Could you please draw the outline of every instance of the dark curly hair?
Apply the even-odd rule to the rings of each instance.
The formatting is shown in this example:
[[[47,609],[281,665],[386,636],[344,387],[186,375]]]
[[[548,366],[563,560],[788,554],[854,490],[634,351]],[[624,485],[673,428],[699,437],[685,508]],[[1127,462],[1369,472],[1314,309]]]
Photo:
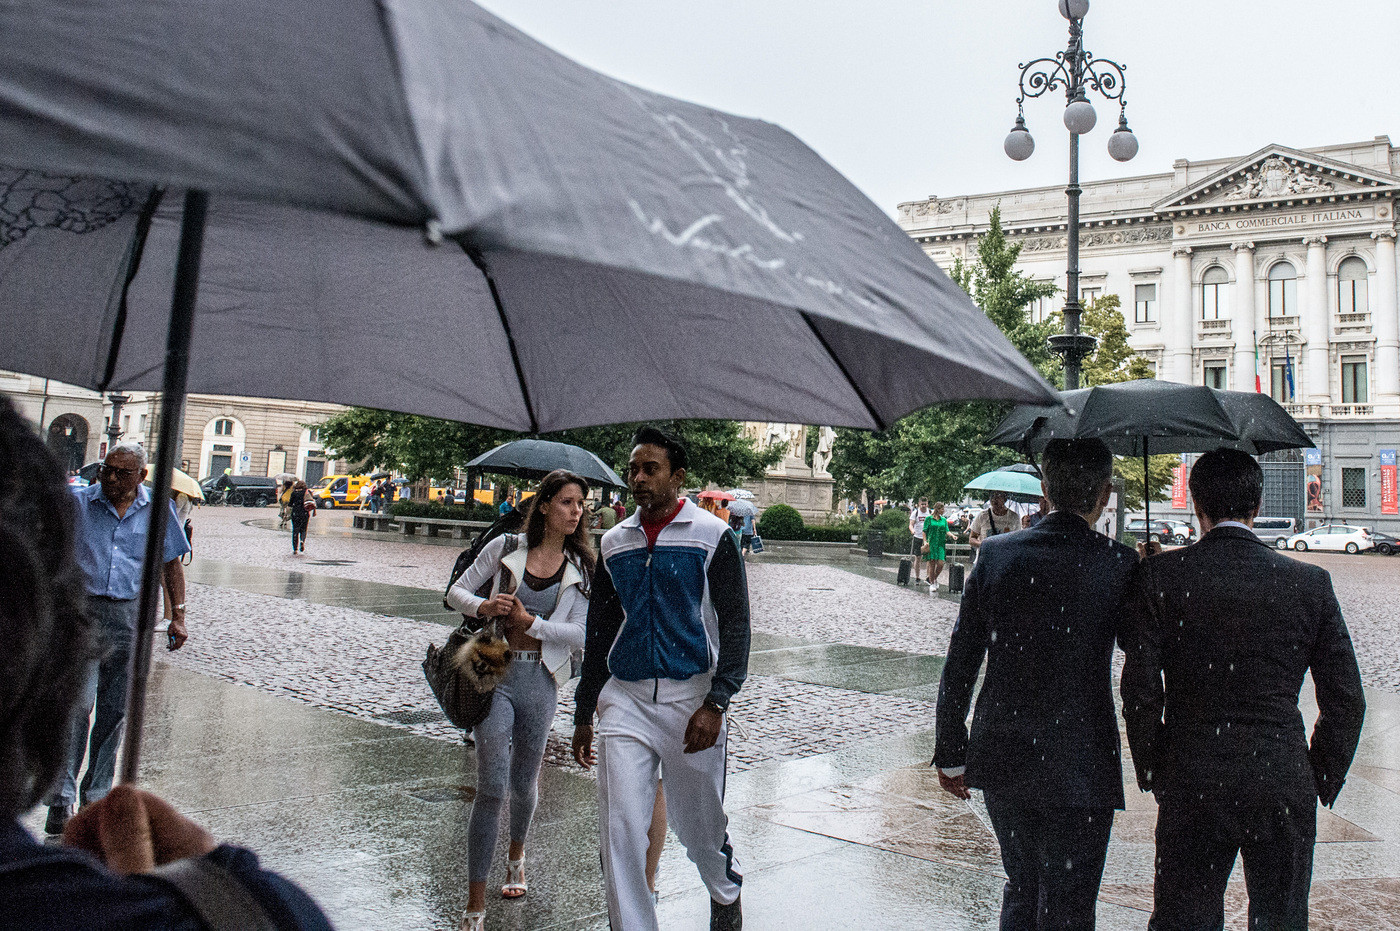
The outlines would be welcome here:
[[[94,628],[86,614],[82,579],[74,558],[74,503],[61,467],[7,398],[0,397],[0,562],[5,568],[0,585],[0,635],[4,644],[0,657],[0,818],[15,818],[39,803],[65,763],[70,724],[89,662],[96,654]]]

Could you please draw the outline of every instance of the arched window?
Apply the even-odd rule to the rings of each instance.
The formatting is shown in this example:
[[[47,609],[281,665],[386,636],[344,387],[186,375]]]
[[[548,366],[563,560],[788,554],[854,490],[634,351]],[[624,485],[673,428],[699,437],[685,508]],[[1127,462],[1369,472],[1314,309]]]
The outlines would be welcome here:
[[[234,421],[227,419],[219,419],[214,421],[214,434],[218,436],[229,436],[233,435],[234,429]]]
[[[1297,312],[1296,271],[1288,261],[1280,261],[1271,267],[1268,274],[1269,288],[1268,310],[1270,318],[1294,316]]]
[[[1365,263],[1360,257],[1352,256],[1343,260],[1338,269],[1338,313],[1343,314],[1364,314],[1369,312],[1367,285],[1368,281],[1368,271]]]
[[[1228,273],[1219,265],[1208,268],[1205,272],[1202,281],[1201,315],[1203,320],[1217,320],[1228,316]]]

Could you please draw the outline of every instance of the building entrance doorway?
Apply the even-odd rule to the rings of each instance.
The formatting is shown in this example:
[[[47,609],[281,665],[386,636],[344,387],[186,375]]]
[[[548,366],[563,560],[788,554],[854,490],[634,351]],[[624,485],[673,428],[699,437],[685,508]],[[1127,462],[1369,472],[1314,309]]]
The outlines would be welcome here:
[[[67,474],[71,474],[83,466],[87,447],[89,427],[85,419],[75,414],[63,414],[52,421],[47,432],[47,445]]]

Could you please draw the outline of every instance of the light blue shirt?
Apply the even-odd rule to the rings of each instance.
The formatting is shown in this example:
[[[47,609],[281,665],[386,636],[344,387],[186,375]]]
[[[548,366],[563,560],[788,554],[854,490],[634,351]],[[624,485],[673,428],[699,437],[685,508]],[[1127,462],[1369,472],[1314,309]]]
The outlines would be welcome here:
[[[122,518],[102,492],[100,482],[72,491],[77,504],[75,544],[77,561],[84,574],[86,591],[91,595],[127,600],[138,598],[151,510],[150,491],[143,485],[138,486],[135,500]],[[167,503],[170,510],[165,537],[165,562],[179,558],[191,550],[172,503]]]

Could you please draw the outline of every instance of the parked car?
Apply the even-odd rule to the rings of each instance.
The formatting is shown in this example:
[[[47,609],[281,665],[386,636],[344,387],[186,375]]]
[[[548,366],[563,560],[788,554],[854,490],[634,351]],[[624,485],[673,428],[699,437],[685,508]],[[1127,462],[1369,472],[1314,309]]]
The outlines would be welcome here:
[[[1301,552],[1312,550],[1343,551],[1354,554],[1373,548],[1375,544],[1369,529],[1361,526],[1341,524],[1324,524],[1303,533],[1295,534],[1287,539],[1285,546]]]
[[[1298,519],[1286,517],[1261,517],[1256,518],[1252,525],[1253,532],[1263,542],[1282,548],[1286,548],[1288,539],[1299,532]]]
[[[1183,520],[1167,519],[1163,522],[1171,528],[1172,532],[1170,542],[1176,545],[1186,545],[1194,541],[1196,534],[1196,528],[1188,522]]]
[[[1144,542],[1144,533],[1146,537],[1146,542],[1158,542],[1163,543],[1174,542],[1178,532],[1174,524],[1168,521],[1155,519],[1151,520],[1151,527],[1148,531],[1146,520],[1141,519],[1135,519],[1127,522],[1125,532],[1132,535],[1140,542]]]
[[[269,476],[222,475],[215,478],[208,490],[222,495],[227,504],[255,507],[264,507],[274,502],[277,495],[277,484],[274,478]]]
[[[1400,551],[1400,538],[1389,534],[1372,530],[1370,536],[1374,544],[1373,552],[1383,555],[1392,555]]]

